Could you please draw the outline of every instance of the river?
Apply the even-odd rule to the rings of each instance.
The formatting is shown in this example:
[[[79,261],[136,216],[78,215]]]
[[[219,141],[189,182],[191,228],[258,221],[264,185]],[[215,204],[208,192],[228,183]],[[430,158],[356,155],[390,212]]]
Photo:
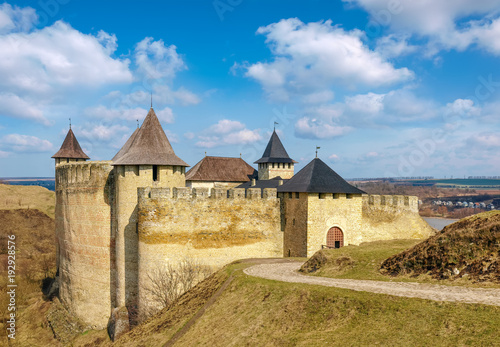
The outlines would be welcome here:
[[[444,228],[444,227],[457,221],[459,219],[449,219],[441,218],[427,217],[423,217],[424,220],[432,227],[438,230],[440,230]]]

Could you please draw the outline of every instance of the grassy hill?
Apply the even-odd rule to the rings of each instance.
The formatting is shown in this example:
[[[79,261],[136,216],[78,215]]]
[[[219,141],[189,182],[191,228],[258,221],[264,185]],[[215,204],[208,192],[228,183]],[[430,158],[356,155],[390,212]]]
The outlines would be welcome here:
[[[0,184],[0,210],[25,209],[37,209],[43,212],[50,217],[54,219],[55,209],[55,192],[51,191],[46,188],[38,186],[28,186],[14,185]]]
[[[427,274],[436,279],[461,278],[466,277],[478,281],[500,283],[500,211],[491,211],[464,218],[446,227],[436,235],[413,247],[389,258],[381,265],[381,272],[395,276],[403,274],[417,275]]]

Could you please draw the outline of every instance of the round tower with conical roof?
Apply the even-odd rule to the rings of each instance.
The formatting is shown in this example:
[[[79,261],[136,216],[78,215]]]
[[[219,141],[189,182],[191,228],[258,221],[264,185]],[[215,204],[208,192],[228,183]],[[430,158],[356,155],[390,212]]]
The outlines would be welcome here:
[[[280,176],[283,179],[291,179],[294,175],[294,165],[296,161],[290,158],[276,132],[274,130],[266,148],[261,158],[253,163],[258,164],[258,180],[269,180]]]
[[[62,145],[58,152],[51,157],[54,158],[56,166],[62,163],[68,163],[72,162],[85,161],[90,159],[83,151],[80,146],[71,128],[71,126]]]
[[[185,169],[188,165],[176,155],[153,109],[151,107],[142,125],[135,131],[113,159],[115,179],[115,198],[116,204],[115,221],[116,287],[116,307],[133,307],[137,306],[138,284],[138,261],[137,257],[138,239],[137,193],[138,187],[156,187],[169,188],[185,186]]]

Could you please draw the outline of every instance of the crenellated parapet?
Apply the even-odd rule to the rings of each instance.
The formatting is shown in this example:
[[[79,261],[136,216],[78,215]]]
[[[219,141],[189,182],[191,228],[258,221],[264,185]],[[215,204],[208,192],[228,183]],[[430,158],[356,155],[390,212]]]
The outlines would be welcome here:
[[[94,187],[98,185],[105,185],[109,175],[113,169],[111,161],[88,161],[84,162],[77,162],[63,163],[56,166],[55,181],[56,179],[56,189],[58,190],[66,188],[88,186]]]
[[[277,199],[277,188],[266,188],[262,190],[259,188],[251,188],[246,190],[243,188],[234,188],[230,189],[218,188],[198,188],[182,187],[166,188],[144,187],[137,188],[138,200],[140,202],[150,199],[157,200],[202,200],[206,199],[221,200],[266,200]]]
[[[400,212],[411,212],[418,213],[418,196],[389,195],[363,195],[363,209],[379,209],[387,211]]]

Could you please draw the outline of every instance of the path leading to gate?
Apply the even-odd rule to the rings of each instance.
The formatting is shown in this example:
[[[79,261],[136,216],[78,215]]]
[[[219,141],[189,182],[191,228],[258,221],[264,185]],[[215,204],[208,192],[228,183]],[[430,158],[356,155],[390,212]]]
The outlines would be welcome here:
[[[500,306],[500,289],[480,288],[474,288],[458,286],[449,286],[417,283],[401,282],[390,282],[366,280],[342,279],[336,279],[321,277],[303,275],[297,272],[302,263],[298,262],[288,262],[284,263],[271,263],[255,265],[245,269],[244,271],[247,275],[286,282],[297,283],[301,283],[356,290],[382,294],[386,294],[404,297],[427,299],[437,301],[446,301],[466,303],[476,303],[489,305]]]

